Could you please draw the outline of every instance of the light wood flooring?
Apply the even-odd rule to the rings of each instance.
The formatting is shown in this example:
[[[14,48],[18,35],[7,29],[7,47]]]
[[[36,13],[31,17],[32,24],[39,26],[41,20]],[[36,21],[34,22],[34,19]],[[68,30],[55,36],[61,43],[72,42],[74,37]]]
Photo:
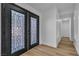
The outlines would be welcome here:
[[[68,39],[70,38],[63,37],[65,38],[62,38],[61,42],[59,44],[58,48],[54,48],[46,45],[39,45],[33,48],[26,52],[21,55],[22,56],[77,56],[77,54],[72,42]]]

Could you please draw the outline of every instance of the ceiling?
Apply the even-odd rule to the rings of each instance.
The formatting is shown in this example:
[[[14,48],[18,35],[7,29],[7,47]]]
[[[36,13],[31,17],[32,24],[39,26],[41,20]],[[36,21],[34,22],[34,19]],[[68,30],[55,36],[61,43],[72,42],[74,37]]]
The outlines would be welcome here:
[[[37,10],[42,13],[43,12],[51,8],[52,8],[53,5],[56,5],[59,12],[60,13],[68,11],[69,12],[73,11],[74,3],[28,3],[28,4]]]
[[[62,4],[57,4],[57,8],[60,15],[61,13],[61,15],[73,13],[74,8],[74,4],[72,3],[60,3]]]
[[[40,12],[43,12],[49,9],[50,7],[51,9],[51,6],[55,4],[52,3],[26,3],[31,6]]]

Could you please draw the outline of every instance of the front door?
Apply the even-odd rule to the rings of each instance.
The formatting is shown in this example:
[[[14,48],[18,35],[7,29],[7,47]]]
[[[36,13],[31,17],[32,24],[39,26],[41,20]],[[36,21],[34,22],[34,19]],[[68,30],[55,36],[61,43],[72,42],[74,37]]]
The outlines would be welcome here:
[[[26,40],[27,42],[26,36],[27,38],[26,32],[27,34],[26,30],[26,26],[28,25],[24,25],[27,23],[27,18],[26,20],[27,14],[27,12],[23,9],[15,5],[11,4],[2,4],[2,55],[18,55],[27,50],[27,46],[25,45],[27,45]]]
[[[39,16],[36,15],[32,13],[29,13],[29,19],[30,29],[29,33],[30,31],[30,48],[32,48],[39,44]]]

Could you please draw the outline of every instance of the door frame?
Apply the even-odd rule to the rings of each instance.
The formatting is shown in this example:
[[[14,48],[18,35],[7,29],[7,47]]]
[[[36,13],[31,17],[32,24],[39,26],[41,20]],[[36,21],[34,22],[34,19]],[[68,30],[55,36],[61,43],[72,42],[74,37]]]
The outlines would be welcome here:
[[[27,18],[27,14],[26,16],[27,12],[25,9],[24,9],[14,4],[6,3],[2,3],[1,6],[1,16],[2,14],[1,19],[1,54],[2,56],[6,56],[7,55],[8,56],[13,55],[11,56],[16,55],[14,56],[18,55],[22,54],[22,53],[27,51],[27,25],[26,27],[25,24],[26,26]],[[15,10],[21,13],[22,12],[25,16],[25,23],[24,27],[25,25],[25,33],[24,32],[25,36],[25,48],[16,52],[12,54],[11,53],[11,16],[10,18],[11,14],[11,10],[10,12],[11,8],[13,10]],[[7,18],[7,12],[9,14]],[[8,38],[7,40],[7,36],[8,35],[9,35]],[[8,9],[6,8],[10,8],[10,10]],[[5,19],[6,17],[6,21]],[[6,32],[7,34],[6,36]],[[9,10],[9,11],[8,12],[8,10]]]
[[[39,16],[33,13],[29,12],[29,47],[30,49],[38,45],[39,45]],[[37,43],[36,43],[32,45],[31,44],[31,21],[30,17],[33,17],[37,19]]]

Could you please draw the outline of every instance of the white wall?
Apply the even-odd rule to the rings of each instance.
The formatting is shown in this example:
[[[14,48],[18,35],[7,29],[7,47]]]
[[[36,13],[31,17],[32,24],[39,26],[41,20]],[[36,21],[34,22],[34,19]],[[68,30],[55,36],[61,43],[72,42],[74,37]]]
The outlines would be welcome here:
[[[74,10],[71,17],[71,38],[73,42],[74,39]]]
[[[0,56],[1,54],[1,2],[0,4]]]
[[[57,41],[56,39],[57,45],[58,47],[58,45],[61,40],[61,26],[62,20],[61,19],[57,19],[56,24],[56,37]]]
[[[63,37],[69,37],[69,22],[67,21],[62,21],[62,33]]]
[[[62,37],[70,37],[71,39],[71,19],[69,18],[65,18],[63,19],[62,20]],[[65,21],[65,19],[66,19],[66,20]]]
[[[57,47],[56,42],[56,7],[55,6],[51,6],[53,7],[47,10],[49,11],[45,11],[42,16],[43,16],[42,19],[43,19],[42,22],[42,29],[41,27],[42,31],[43,44],[53,47]]]
[[[79,56],[79,4],[77,4],[75,5],[74,14],[74,45]]]

